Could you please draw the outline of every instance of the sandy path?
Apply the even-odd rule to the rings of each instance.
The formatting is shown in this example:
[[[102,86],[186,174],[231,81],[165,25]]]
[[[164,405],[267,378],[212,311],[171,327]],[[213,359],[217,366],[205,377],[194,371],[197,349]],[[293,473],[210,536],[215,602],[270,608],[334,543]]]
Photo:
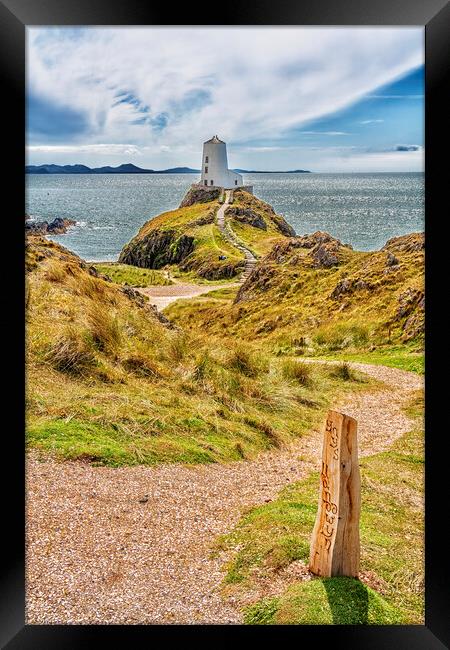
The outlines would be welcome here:
[[[318,466],[321,434],[314,431],[287,450],[264,453],[257,460],[193,467],[163,465],[158,467],[98,468],[79,463],[38,460],[35,454],[29,454],[27,465],[27,624],[63,623],[120,623],[241,623],[240,611],[231,601],[223,601],[218,591],[223,574],[223,558],[210,559],[209,549],[216,536],[229,530],[238,520],[243,508],[272,499],[286,483],[301,479]],[[423,378],[413,373],[381,366],[350,364],[389,384],[387,389],[373,394],[359,395],[339,407],[359,420],[360,455],[366,455],[388,447],[394,439],[412,427],[412,421],[400,411],[412,392],[423,387]]]
[[[149,297],[150,303],[154,305],[160,310],[162,310],[173,302],[181,298],[191,298],[206,294],[217,289],[239,286],[238,283],[201,285],[193,284],[176,283],[176,284],[165,286],[152,286],[144,288],[135,288],[141,293]]]

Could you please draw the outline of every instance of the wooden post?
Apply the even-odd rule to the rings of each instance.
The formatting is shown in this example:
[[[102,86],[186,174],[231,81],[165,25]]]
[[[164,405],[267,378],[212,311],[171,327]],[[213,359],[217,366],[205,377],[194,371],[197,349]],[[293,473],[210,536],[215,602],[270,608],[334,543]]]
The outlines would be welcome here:
[[[360,478],[357,443],[357,423],[355,419],[335,411],[329,411],[325,425],[320,482],[318,511],[311,539],[310,554],[310,571],[318,575],[326,577],[335,576],[358,576],[360,559],[359,519],[360,513]]]

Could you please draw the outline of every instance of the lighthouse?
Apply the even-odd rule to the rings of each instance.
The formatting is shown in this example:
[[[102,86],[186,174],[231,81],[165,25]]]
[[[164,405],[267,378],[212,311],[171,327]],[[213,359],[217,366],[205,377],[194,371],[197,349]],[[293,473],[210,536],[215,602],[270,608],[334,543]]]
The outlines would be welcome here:
[[[221,141],[216,134],[215,136],[203,144],[201,185],[208,186],[222,187],[226,189],[230,189],[243,186],[243,176],[228,169],[226,142]]]

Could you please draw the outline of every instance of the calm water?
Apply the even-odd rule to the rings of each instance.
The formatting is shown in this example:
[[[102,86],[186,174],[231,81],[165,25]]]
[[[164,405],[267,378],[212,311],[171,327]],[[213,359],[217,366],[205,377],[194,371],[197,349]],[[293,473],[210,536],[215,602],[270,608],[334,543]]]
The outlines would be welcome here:
[[[379,248],[391,237],[424,229],[424,175],[420,173],[381,173],[373,174],[244,174],[244,182],[254,185],[254,193],[268,203],[292,225],[298,234],[312,233],[317,230],[325,230],[356,249],[368,251]],[[136,233],[144,222],[164,211],[176,208],[192,182],[197,181],[197,175],[104,175],[27,175],[26,212],[38,220],[50,220],[58,216],[72,218],[79,222],[67,234],[52,237],[88,261],[116,260],[121,249]]]

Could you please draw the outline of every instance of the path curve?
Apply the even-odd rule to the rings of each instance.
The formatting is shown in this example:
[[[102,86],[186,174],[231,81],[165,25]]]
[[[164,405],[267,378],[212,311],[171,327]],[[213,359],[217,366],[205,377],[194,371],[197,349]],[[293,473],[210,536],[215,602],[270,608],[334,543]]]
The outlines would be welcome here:
[[[218,289],[229,288],[239,286],[238,283],[216,284],[205,285],[203,284],[190,284],[177,282],[172,285],[156,285],[143,288],[136,288],[137,291],[149,297],[149,302],[157,307],[157,309],[162,310],[175,301],[179,299],[187,299],[197,297]]]
[[[166,623],[241,623],[241,614],[235,601],[221,598],[219,590],[223,574],[223,559],[210,557],[210,545],[218,535],[227,532],[239,519],[243,509],[274,498],[284,485],[303,478],[320,465],[321,432],[313,431],[286,450],[262,453],[256,460],[188,467],[180,465],[142,466],[113,469],[72,462],[62,463],[30,453],[27,460],[27,624],[91,624],[98,623],[137,624]],[[388,448],[394,440],[413,426],[413,421],[401,411],[413,391],[423,388],[423,377],[399,369],[354,363],[349,364],[386,383],[387,387],[372,394],[358,394],[337,407],[358,419],[360,455],[366,455]]]

